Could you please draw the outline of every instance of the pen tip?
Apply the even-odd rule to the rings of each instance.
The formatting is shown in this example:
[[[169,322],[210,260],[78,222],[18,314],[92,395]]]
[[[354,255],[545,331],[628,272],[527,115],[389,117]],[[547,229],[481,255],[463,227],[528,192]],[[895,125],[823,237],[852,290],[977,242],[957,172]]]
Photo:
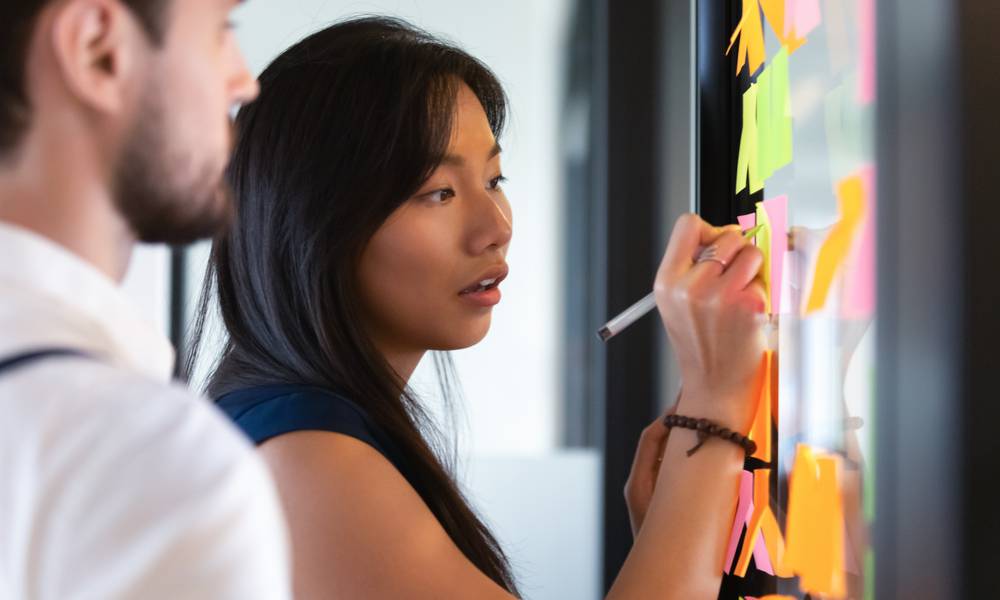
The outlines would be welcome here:
[[[605,342],[613,336],[611,330],[607,327],[602,327],[597,333],[600,339]]]

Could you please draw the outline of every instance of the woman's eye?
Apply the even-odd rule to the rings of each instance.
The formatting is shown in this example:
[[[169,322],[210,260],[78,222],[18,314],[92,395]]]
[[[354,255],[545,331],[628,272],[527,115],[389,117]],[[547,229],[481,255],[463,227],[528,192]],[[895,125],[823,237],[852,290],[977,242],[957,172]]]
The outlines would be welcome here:
[[[455,196],[455,193],[452,189],[446,188],[438,190],[428,193],[425,197],[433,202],[442,203]]]
[[[500,175],[490,180],[489,185],[489,189],[493,190],[497,190],[501,189],[501,184],[507,181],[507,178],[502,175]]]

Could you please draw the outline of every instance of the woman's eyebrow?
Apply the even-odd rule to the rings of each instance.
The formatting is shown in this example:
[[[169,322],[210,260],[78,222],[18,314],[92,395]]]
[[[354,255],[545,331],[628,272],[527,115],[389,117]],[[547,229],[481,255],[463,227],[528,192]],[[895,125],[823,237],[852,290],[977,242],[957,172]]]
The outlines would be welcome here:
[[[459,155],[448,154],[443,157],[441,163],[444,165],[461,167],[465,165],[465,158]],[[487,160],[489,160],[500,154],[502,150],[501,146],[496,141],[493,147],[488,154]]]

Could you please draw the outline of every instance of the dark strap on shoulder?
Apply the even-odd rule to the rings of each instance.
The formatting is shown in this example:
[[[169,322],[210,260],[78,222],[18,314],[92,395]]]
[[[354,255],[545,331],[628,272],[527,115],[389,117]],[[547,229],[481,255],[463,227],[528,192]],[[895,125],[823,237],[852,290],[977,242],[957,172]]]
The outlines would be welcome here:
[[[42,359],[67,356],[86,357],[85,353],[79,350],[68,348],[51,348],[35,350],[23,353],[7,358],[0,360],[0,374]]]

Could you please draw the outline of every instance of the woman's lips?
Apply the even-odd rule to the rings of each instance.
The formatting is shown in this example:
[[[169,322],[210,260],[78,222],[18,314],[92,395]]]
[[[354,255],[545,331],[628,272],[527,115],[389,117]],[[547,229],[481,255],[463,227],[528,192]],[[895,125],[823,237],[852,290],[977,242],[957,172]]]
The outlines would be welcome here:
[[[465,292],[459,294],[460,297],[473,304],[482,307],[492,307],[499,303],[501,299],[501,293],[498,287],[492,287],[481,291]]]

